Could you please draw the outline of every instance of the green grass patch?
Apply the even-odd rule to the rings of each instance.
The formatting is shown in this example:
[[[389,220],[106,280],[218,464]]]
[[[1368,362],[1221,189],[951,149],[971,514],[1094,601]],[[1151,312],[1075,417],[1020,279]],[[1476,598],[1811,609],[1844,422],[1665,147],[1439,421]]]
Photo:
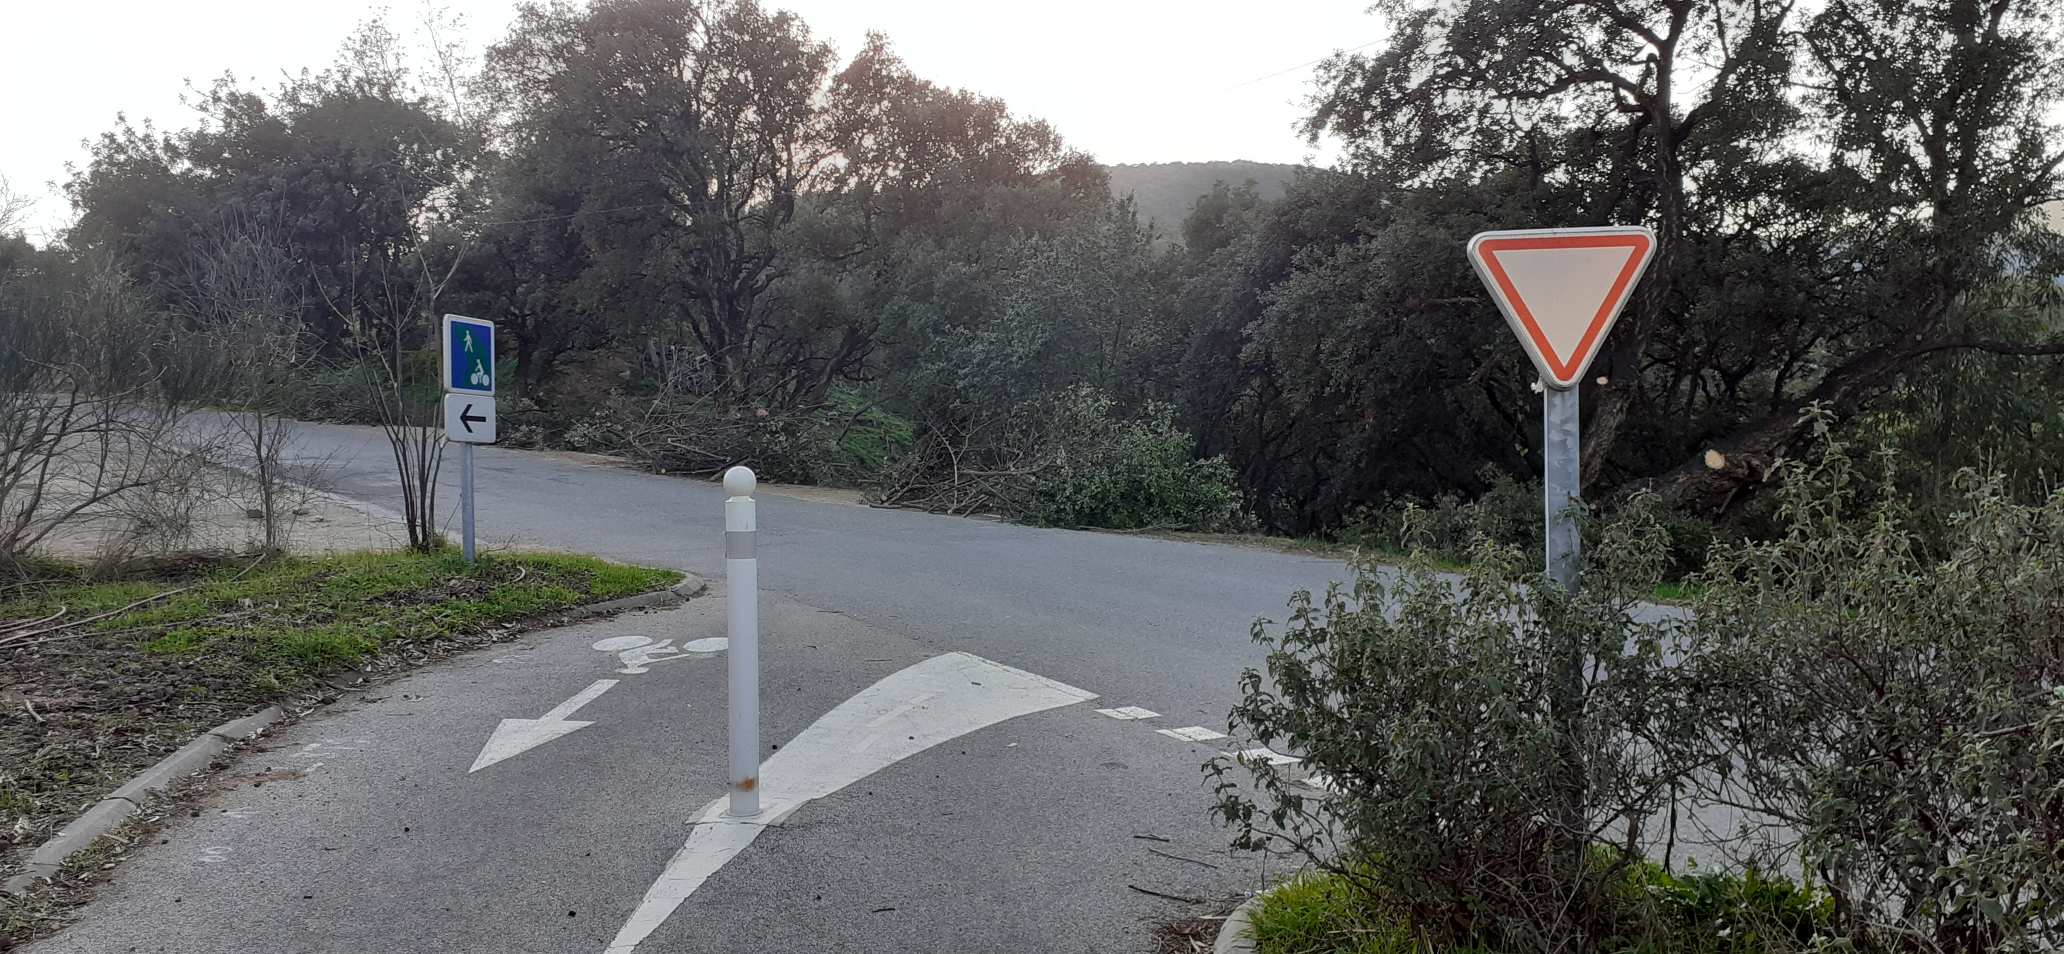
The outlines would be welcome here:
[[[247,670],[247,684],[264,696],[301,685],[327,672],[354,666],[370,655],[396,646],[437,642],[484,634],[488,629],[584,604],[652,591],[676,583],[679,573],[564,554],[507,554],[486,556],[470,566],[454,551],[369,553],[310,559],[287,558],[253,565],[225,564],[191,568],[167,578],[105,582],[52,581],[14,592],[0,607],[0,620],[35,620],[61,613],[52,625],[108,615],[63,633],[95,632],[99,650],[126,640],[141,654],[237,663]]]
[[[1756,873],[1671,873],[1654,864],[1636,864],[1626,869],[1613,884],[1611,896],[1641,936],[1604,939],[1598,949],[1609,954],[1760,954],[1807,949],[1825,931],[1832,912],[1831,900],[1793,882]],[[1355,880],[1330,872],[1306,872],[1266,893],[1250,917],[1257,954],[1502,954],[1495,949],[1471,944],[1435,944],[1408,922],[1405,906],[1372,894]]]

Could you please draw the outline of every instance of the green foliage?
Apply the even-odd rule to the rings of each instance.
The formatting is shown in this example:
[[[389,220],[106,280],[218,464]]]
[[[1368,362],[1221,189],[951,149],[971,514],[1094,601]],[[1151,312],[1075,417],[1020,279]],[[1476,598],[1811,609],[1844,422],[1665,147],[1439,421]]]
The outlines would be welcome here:
[[[1966,472],[1959,481],[1960,502],[1938,541],[1886,475],[1898,470],[1884,460],[1866,469],[1820,413],[1814,452],[1784,467],[1777,537],[1719,548],[1697,601],[1695,671],[1714,714],[1705,720],[1715,752],[1740,754],[1716,785],[1720,796],[1782,823],[1794,835],[1784,844],[1837,899],[1836,929],[1868,950],[1942,952],[2049,951],[2064,941],[2064,858],[2057,835],[2064,822],[2064,491],[2035,504],[2016,503],[2003,482]]]
[[[1832,906],[1829,898],[1752,870],[1739,875],[1707,874],[1673,875],[1655,864],[1639,863],[1624,867],[1608,890],[1611,903],[1625,910],[1624,922],[1642,926],[1642,936],[1604,939],[1595,949],[1610,954],[1757,954],[1806,950],[1825,938]],[[1403,914],[1410,906],[1371,891],[1359,880],[1323,872],[1307,872],[1267,892],[1252,915],[1252,932],[1259,954],[1499,954],[1500,949],[1465,943],[1429,947]]]
[[[991,513],[1038,524],[1077,528],[1237,531],[1248,526],[1234,473],[1221,458],[1196,459],[1192,439],[1175,426],[1170,407],[1150,403],[1135,416],[1122,416],[1112,398],[1092,388],[1079,385],[1048,399],[1029,401],[956,430],[936,424],[921,436],[912,452],[887,479],[878,494],[882,502],[952,513]]]
[[[773,482],[840,487],[874,487],[912,446],[913,425],[854,392],[842,389],[832,393],[824,405],[790,409],[755,408],[728,412],[712,410],[709,401],[664,398],[650,403],[621,399],[603,408],[595,418],[575,424],[562,440],[578,450],[625,452],[653,470],[670,473],[711,477],[736,464],[750,465],[761,479]]]
[[[1154,226],[1164,237],[1178,231],[1197,204],[1213,193],[1214,189],[1252,184],[1259,199],[1269,202],[1281,197],[1289,183],[1305,168],[1297,165],[1236,160],[1225,161],[1118,164],[1104,166],[1113,194],[1133,199],[1142,221]]]
[[[2054,0],[1777,4],[1380,0],[1385,41],[1320,66],[1305,131],[1342,146],[1333,170],[1218,162],[1105,168],[999,100],[923,80],[878,36],[843,58],[799,18],[752,0],[601,0],[523,8],[475,75],[428,80],[378,23],[353,36],[338,64],[263,93],[224,81],[195,97],[203,117],[188,129],[118,125],[66,186],[80,217],[64,246],[113,256],[176,326],[202,251],[235,223],[259,226],[299,282],[281,310],[341,362],[417,350],[443,310],[492,318],[503,328],[512,435],[634,452],[689,473],[745,459],[787,479],[866,485],[933,432],[952,450],[1038,431],[1014,410],[1092,386],[1130,410],[1168,403],[1202,459],[1224,458],[1255,518],[1269,530],[1320,535],[1409,499],[1451,521],[1434,550],[1466,547],[1469,500],[1504,494],[1539,465],[1533,376],[1458,250],[1481,229],[1623,222],[1655,228],[1659,253],[1583,388],[1587,482],[1597,498],[1645,487],[1684,513],[1751,524],[1772,463],[1799,442],[1798,413],[1810,401],[1907,434],[1908,447],[1945,465],[1909,476],[1939,502],[1956,465],[2039,465],[2060,405],[2050,369],[2000,364],[2055,352],[2055,314],[1999,320],[1998,288],[2044,283],[2064,268],[2064,240],[2033,225],[2033,209],[2059,192],[2060,16]],[[915,429],[827,427],[844,388],[858,388]],[[318,380],[300,411],[328,419],[365,420],[365,395]],[[641,408],[663,394],[666,411],[701,416],[689,434],[651,436]],[[1676,522],[1679,569],[1695,566],[1703,530]]]
[[[1466,562],[1472,550],[1485,541],[1526,553],[1542,553],[1544,527],[1543,494],[1537,481],[1520,482],[1491,467],[1479,477],[1491,489],[1469,501],[1454,493],[1443,494],[1426,503],[1412,498],[1358,511],[1338,533],[1341,541],[1382,554],[1400,555],[1418,552],[1454,566]],[[1709,521],[1677,510],[1650,495],[1639,495],[1604,509],[1604,521],[1628,506],[1641,508],[1643,519],[1655,521],[1666,541],[1665,581],[1658,586],[1683,590],[1682,584],[1701,570],[1718,533]],[[1586,549],[1604,544],[1602,520],[1593,518],[1582,525]]]
[[[183,665],[229,664],[244,672],[252,699],[269,699],[376,654],[478,635],[491,627],[586,603],[647,592],[676,582],[678,573],[561,554],[488,555],[469,567],[456,552],[408,552],[269,561],[251,568],[219,567],[192,578],[150,579],[98,583],[51,581],[21,590],[0,608],[0,619],[38,619],[64,608],[73,615],[114,614],[90,624],[92,632],[133,635],[142,652],[196,660]],[[119,613],[139,601],[183,587],[183,591]]]
[[[1352,590],[1295,594],[1285,624],[1256,623],[1253,637],[1266,651],[1265,669],[1245,671],[1229,728],[1255,743],[1303,757],[1296,768],[1220,757],[1207,768],[1219,797],[1216,813],[1235,829],[1240,846],[1285,845],[1379,896],[1395,898],[1417,934],[1441,945],[1480,943],[1527,952],[1589,946],[1645,930],[1612,896],[1613,886],[1656,835],[1647,825],[1695,765],[1690,700],[1667,655],[1677,642],[1675,624],[1644,613],[1639,606],[1665,568],[1667,535],[1642,507],[1606,525],[1584,584],[1576,597],[1522,570],[1534,557],[1481,540],[1460,580],[1417,558],[1398,571],[1359,562]],[[1253,775],[1251,789],[1232,778],[1241,764]],[[1322,777],[1331,797],[1314,797],[1313,777]]]
[[[1024,519],[1041,525],[1117,529],[1180,529],[1212,531],[1241,529],[1242,509],[1235,475],[1223,458],[1195,459],[1192,439],[1174,426],[1171,407],[1151,404],[1138,418],[1119,419],[1111,399],[1086,389],[1069,391],[1055,407],[1052,425],[1046,436],[1054,464],[1030,476]]]
[[[2051,951],[2064,937],[2064,862],[2055,833],[2064,827],[2064,495],[2020,503],[2001,480],[1963,473],[1957,510],[1945,523],[1916,517],[1890,450],[1862,462],[1822,410],[1806,421],[1815,447],[1780,468],[1774,538],[1718,542],[1693,588],[1693,615],[1674,621],[1637,621],[1622,601],[1668,566],[1668,531],[1638,502],[1602,524],[1580,595],[1571,600],[1545,584],[1513,588],[1519,558],[1479,537],[1465,578],[1450,582],[1419,563],[1390,580],[1365,567],[1352,594],[1298,595],[1281,630],[1257,624],[1268,668],[1245,673],[1231,727],[1305,760],[1299,769],[1252,763],[1253,792],[1227,781],[1231,760],[1216,761],[1220,809],[1243,844],[1286,843],[1381,903],[1357,902],[1362,911],[1385,910],[1436,946],[1474,942],[1517,953],[1558,949],[1763,951],[1838,948],[1905,954]],[[1642,860],[1660,855],[1650,820],[1699,804],[1735,807],[1755,832],[1704,832],[1724,858],[1749,867],[1742,877],[1669,873]],[[1559,694],[1554,676],[1572,657],[1583,662],[1580,702]],[[1558,842],[1574,830],[1588,845],[1585,865],[1571,866]],[[1804,872],[1814,891],[1755,873],[1774,868]],[[1325,776],[1333,797],[1318,800],[1305,771]]]

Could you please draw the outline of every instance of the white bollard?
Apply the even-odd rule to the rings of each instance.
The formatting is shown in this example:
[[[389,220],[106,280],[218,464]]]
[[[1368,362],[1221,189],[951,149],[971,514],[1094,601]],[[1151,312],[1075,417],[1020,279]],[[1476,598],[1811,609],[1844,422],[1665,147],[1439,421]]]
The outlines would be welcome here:
[[[725,472],[725,555],[729,641],[727,650],[729,691],[728,706],[730,781],[729,815],[746,817],[757,815],[760,810],[760,777],[758,646],[758,596],[756,551],[755,476],[749,468],[736,465]]]

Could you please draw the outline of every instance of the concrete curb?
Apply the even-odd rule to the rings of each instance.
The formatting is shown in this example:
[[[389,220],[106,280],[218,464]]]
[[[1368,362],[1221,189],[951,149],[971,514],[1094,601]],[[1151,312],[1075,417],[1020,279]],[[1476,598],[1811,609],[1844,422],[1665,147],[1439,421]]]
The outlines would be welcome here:
[[[1261,895],[1248,899],[1226,916],[1213,946],[1213,954],[1254,954],[1257,948],[1251,932],[1251,914],[1261,903]]]
[[[580,619],[617,614],[635,610],[677,606],[705,593],[708,588],[708,581],[693,573],[678,570],[684,575],[681,581],[665,589],[637,595],[570,608],[562,613],[563,618]]]
[[[206,769],[214,758],[237,743],[253,738],[283,717],[282,709],[272,705],[253,715],[229,722],[210,730],[164,758],[104,798],[31,853],[25,871],[0,886],[6,894],[19,896],[38,879],[52,877],[71,856],[85,849],[137,812],[149,795],[178,780]]]

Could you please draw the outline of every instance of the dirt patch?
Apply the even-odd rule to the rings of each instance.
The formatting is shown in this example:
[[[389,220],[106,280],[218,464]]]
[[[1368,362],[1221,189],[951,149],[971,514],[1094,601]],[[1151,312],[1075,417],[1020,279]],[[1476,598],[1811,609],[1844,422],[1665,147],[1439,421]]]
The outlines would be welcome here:
[[[1211,952],[1228,916],[1245,898],[1210,898],[1195,906],[1196,910],[1156,923],[1151,934],[1152,954],[1207,954]]]

